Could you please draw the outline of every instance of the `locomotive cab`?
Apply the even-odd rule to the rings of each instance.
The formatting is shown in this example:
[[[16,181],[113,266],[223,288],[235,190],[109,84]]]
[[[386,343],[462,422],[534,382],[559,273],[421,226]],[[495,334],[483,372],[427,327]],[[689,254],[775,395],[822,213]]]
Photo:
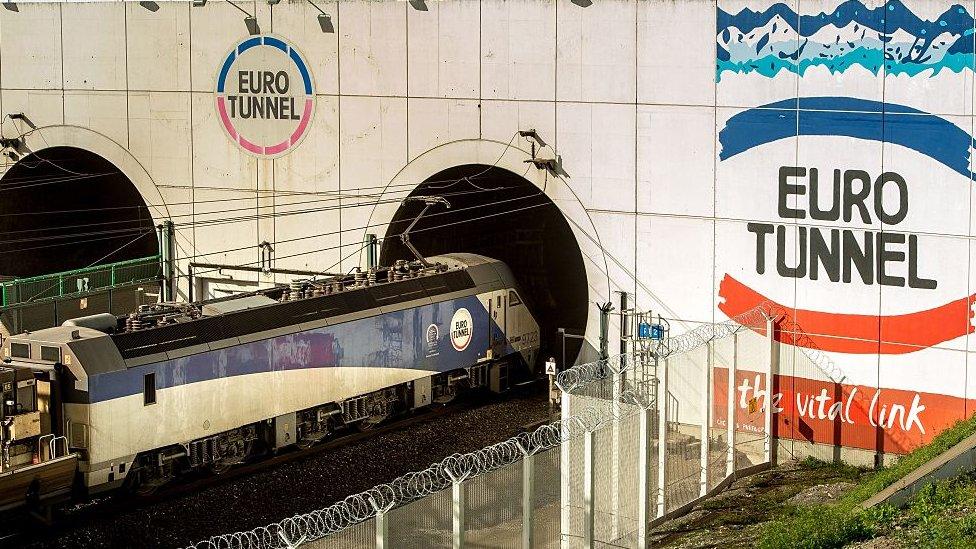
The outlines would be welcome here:
[[[60,364],[61,350],[59,345],[33,346],[27,343],[16,341],[16,336],[6,341],[3,350],[3,361],[0,365],[0,510],[25,504],[39,508],[48,502],[69,494],[74,479],[78,457],[68,452],[67,441],[60,431],[60,406],[56,400],[58,380],[56,365]]]

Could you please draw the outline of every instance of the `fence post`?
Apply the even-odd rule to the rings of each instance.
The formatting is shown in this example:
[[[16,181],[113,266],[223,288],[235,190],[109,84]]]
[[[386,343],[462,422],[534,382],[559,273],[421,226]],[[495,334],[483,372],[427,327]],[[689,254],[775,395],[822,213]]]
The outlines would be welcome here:
[[[560,451],[560,544],[562,549],[570,549],[571,524],[571,485],[570,470],[571,466],[570,451],[571,440],[568,436],[561,442]],[[560,399],[561,405],[561,419],[564,423],[569,420],[571,411],[570,405],[571,395],[567,392],[563,392]]]
[[[584,547],[587,549],[592,549],[594,545],[595,519],[594,514],[594,490],[595,486],[594,467],[595,450],[594,445],[595,431],[587,430],[584,434],[584,463],[583,486],[584,524]]]
[[[535,463],[535,455],[529,452],[529,448],[518,442],[519,447],[523,454],[522,469],[522,545],[523,549],[531,549],[533,545],[534,493]]]
[[[620,452],[621,444],[620,405],[620,401],[623,390],[623,381],[624,355],[621,355],[616,365],[619,371],[615,371],[613,378],[613,400],[611,404],[614,420],[612,424],[610,479],[611,529],[612,539],[616,539],[620,531]]]
[[[727,391],[728,395],[727,402],[727,457],[726,476],[731,476],[735,471],[735,429],[737,405],[736,382],[736,367],[739,357],[738,341],[740,333],[736,332],[733,336],[733,346],[732,359],[728,369]]]
[[[767,347],[769,355],[766,366],[765,418],[765,430],[764,461],[768,463],[772,461],[772,451],[774,442],[772,429],[773,425],[772,420],[773,408],[772,404],[774,383],[773,384],[774,364],[777,358],[776,353],[774,332],[775,326],[774,319],[770,317],[766,319],[766,325]]]
[[[387,514],[385,511],[378,511],[375,516],[376,538],[375,549],[392,549],[392,547],[387,544],[389,533]]]
[[[700,496],[705,496],[708,491],[710,446],[711,404],[712,378],[712,367],[714,344],[713,340],[709,340],[706,345],[706,351],[707,355],[704,367],[704,385],[702,393],[702,427],[700,453]]]
[[[450,467],[445,467],[444,471],[452,483],[452,549],[463,549],[465,545],[465,510],[466,504],[465,491],[465,482],[469,473],[455,474]]]
[[[392,549],[392,545],[387,542],[389,538],[389,529],[387,513],[393,507],[392,503],[382,508],[371,495],[367,499],[375,511],[375,526],[376,530],[375,549]]]
[[[649,546],[648,533],[651,516],[650,486],[651,456],[651,448],[653,443],[651,430],[652,414],[652,408],[641,407],[639,412],[638,469],[638,549],[645,549]]]
[[[668,434],[668,366],[669,360],[665,359],[658,373],[658,394],[656,399],[658,408],[658,469],[657,511],[656,516],[663,517],[666,511],[666,500],[667,460],[668,448],[667,440]]]
[[[463,549],[465,545],[465,533],[464,529],[465,517],[465,485],[463,477],[454,480],[452,476],[452,522],[453,538],[452,549]]]

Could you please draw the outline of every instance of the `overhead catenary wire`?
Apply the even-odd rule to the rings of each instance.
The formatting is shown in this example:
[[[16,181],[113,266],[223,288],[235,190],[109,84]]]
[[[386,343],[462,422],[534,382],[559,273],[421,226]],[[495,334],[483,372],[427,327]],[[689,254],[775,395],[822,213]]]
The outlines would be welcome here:
[[[152,209],[168,207],[253,200],[269,198],[268,194],[272,198],[323,196],[319,201],[351,200],[374,197],[381,197],[387,194],[409,192],[418,186],[414,183],[402,183],[391,187],[403,187],[390,190],[388,185],[352,188],[348,194],[338,191],[303,191],[244,189],[163,185],[157,186],[162,188],[206,190],[211,191],[249,193],[249,196],[242,196],[189,201],[142,204],[59,210],[9,212],[0,214],[0,218],[6,217],[46,215],[69,213],[97,212],[128,209]],[[426,183],[452,182],[449,186],[467,179],[474,188],[480,188],[469,180],[484,176],[467,176],[457,180],[435,180]],[[70,176],[51,183],[59,183],[91,178]],[[357,191],[370,190],[385,188],[384,192],[374,193],[356,194]],[[0,194],[5,190],[17,190],[4,188],[4,180],[0,178]],[[203,212],[195,215],[204,215],[215,212]],[[185,216],[194,214],[180,214],[177,216]],[[116,175],[110,173],[102,175]]]
[[[275,245],[279,245],[317,238],[339,235],[346,232],[356,232],[387,225],[386,223],[376,223],[313,235],[306,235],[289,239],[280,240],[268,243]],[[538,207],[546,206],[550,203],[542,203],[526,207],[513,209],[500,212],[449,223],[416,229],[411,232],[419,233],[468,222],[486,219]],[[424,219],[475,209],[483,209],[484,207],[539,197],[541,192],[530,195],[497,201],[491,203],[453,209],[451,211],[437,212],[426,215]],[[257,248],[258,244],[229,249],[212,251],[191,256],[185,256],[177,259],[184,261],[217,254],[234,252]],[[336,249],[347,246],[361,244],[357,242],[323,248],[286,256],[275,256],[275,261],[292,257]],[[250,265],[250,262],[243,265]]]
[[[295,210],[285,210],[268,212],[238,216],[189,221],[174,224],[178,228],[184,228],[228,224],[262,219],[283,217],[329,211],[396,203],[402,202],[402,198],[391,197],[383,200],[367,201],[343,205],[342,204]],[[124,220],[105,221],[71,225],[49,226],[0,232],[0,235],[9,235],[67,230],[91,227],[105,227],[113,225],[143,224],[152,219],[122,219]],[[455,196],[518,189],[514,187],[500,187],[493,189],[485,189],[475,186],[476,190],[442,193],[443,196]],[[217,211],[213,212],[170,216],[180,218],[244,211],[261,210],[252,206]],[[39,236],[17,240],[7,240],[6,243],[17,242],[38,241],[46,239],[64,239],[79,236],[78,233],[58,235]],[[276,206],[283,207],[310,204],[309,200]],[[127,230],[133,231],[140,230],[139,227]],[[113,229],[122,233],[126,229]],[[83,237],[95,233],[82,233]],[[107,230],[100,233],[110,232]]]

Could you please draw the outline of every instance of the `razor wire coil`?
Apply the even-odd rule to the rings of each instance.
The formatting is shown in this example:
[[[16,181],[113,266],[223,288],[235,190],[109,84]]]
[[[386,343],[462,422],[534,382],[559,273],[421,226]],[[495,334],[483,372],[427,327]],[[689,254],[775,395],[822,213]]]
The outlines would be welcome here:
[[[518,462],[525,457],[556,447],[565,441],[579,437],[585,432],[594,431],[620,418],[624,413],[618,410],[587,407],[572,416],[539,427],[531,432],[521,433],[506,440],[470,453],[451,455],[425,469],[405,474],[392,481],[350,496],[325,508],[293,516],[252,530],[214,536],[189,546],[185,549],[293,549],[300,543],[312,541],[336,533],[372,518],[381,512],[385,512],[451,487],[453,483],[479,476]],[[622,398],[636,402],[634,395],[624,394]]]

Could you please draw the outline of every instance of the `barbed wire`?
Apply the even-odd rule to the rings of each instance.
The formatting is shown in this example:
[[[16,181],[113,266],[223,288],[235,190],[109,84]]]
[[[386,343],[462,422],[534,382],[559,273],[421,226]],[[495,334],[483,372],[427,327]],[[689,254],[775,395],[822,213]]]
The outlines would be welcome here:
[[[471,453],[451,455],[423,470],[407,473],[390,482],[350,496],[325,508],[289,517],[277,522],[250,530],[214,536],[189,546],[185,549],[292,549],[301,543],[312,541],[338,532],[375,517],[380,512],[385,512],[449,488],[456,482],[461,482],[519,462],[524,458],[558,446],[564,442],[578,438],[588,431],[595,431],[636,411],[634,407],[625,409],[610,407],[604,409],[591,406],[583,409],[568,418],[558,420]],[[625,392],[620,399],[625,402],[640,403],[639,396]]]
[[[678,353],[687,353],[712,341],[730,336],[742,329],[750,329],[764,333],[769,315],[769,306],[763,304],[723,322],[704,324],[680,335],[664,339],[656,349],[647,351],[638,351],[610,356],[606,359],[574,366],[559,373],[556,377],[556,385],[564,392],[572,392],[590,383],[606,379],[615,374],[632,370],[645,362],[649,355],[662,359]]]

